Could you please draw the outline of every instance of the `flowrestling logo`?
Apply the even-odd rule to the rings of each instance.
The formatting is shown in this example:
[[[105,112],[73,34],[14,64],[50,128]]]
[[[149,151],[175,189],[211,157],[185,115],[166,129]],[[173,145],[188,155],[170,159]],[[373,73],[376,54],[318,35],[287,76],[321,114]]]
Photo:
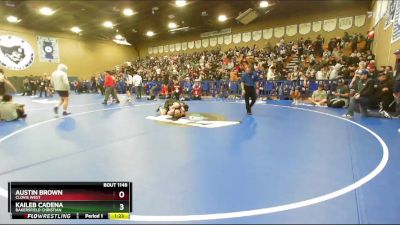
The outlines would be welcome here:
[[[31,66],[34,60],[34,51],[30,44],[22,39],[18,37],[14,36],[10,36],[0,36],[0,64],[6,68],[10,70],[23,70]]]

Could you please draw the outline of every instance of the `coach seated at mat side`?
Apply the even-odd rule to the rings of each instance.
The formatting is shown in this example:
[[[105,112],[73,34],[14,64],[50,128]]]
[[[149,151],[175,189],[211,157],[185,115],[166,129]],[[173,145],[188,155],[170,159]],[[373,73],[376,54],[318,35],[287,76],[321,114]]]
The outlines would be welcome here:
[[[7,94],[5,95],[4,95],[2,100],[0,103],[0,120],[8,121],[12,121],[17,120],[20,118],[24,118],[27,116],[24,112],[24,106],[25,105],[12,102],[12,96]]]

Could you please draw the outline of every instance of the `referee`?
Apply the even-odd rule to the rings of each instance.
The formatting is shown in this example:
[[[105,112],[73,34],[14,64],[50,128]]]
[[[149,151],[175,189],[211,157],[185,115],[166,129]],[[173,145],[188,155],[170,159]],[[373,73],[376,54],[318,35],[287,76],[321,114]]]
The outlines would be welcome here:
[[[245,98],[246,107],[247,113],[247,115],[252,115],[251,107],[255,104],[256,101],[255,84],[259,79],[259,75],[254,71],[253,66],[252,64],[247,64],[245,67],[245,72],[242,73],[241,78],[241,82],[242,94]],[[249,101],[251,98],[251,104]]]

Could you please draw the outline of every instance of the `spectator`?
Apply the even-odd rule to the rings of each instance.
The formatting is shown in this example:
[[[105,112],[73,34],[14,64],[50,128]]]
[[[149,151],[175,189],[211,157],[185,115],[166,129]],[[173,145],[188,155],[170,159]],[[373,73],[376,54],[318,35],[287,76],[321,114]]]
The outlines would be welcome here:
[[[125,76],[125,80],[124,78],[126,86],[127,101],[130,102],[132,101],[132,96],[133,80],[133,76],[129,73],[133,72],[131,70],[127,70]]]
[[[322,88],[324,87],[323,84],[319,84],[321,85],[318,85],[318,89],[314,91],[312,95],[309,99],[310,102],[314,105],[321,106],[325,106],[327,103],[327,92]]]
[[[350,100],[349,106],[346,114],[342,116],[346,118],[351,118],[354,116],[354,112],[361,112],[362,116],[380,117],[391,118],[389,114],[384,110],[377,112],[368,111],[368,107],[371,102],[371,97],[374,91],[374,85],[372,79],[368,79],[368,71],[362,69],[361,73],[360,78],[355,80],[354,84],[355,94]]]
[[[336,87],[336,91],[333,91],[332,94],[333,98],[330,99],[327,105],[329,106],[327,107],[340,108],[341,108],[347,105],[348,105],[348,99],[350,95],[350,91],[348,87],[345,84],[343,79],[339,79],[338,82],[338,86]]]
[[[182,92],[183,92],[181,87],[179,83],[179,80],[176,78],[174,78],[173,81],[173,87],[172,96],[171,96],[173,99],[180,100],[181,94],[182,96]]]
[[[276,70],[276,68],[274,64],[271,64],[271,66],[269,66],[267,74],[267,80],[275,80],[276,76],[275,74]]]
[[[14,91],[16,91],[15,87],[10,83],[12,82],[9,82],[7,78],[4,74],[4,72],[1,68],[0,71],[0,100],[6,93],[6,84],[10,86]]]
[[[8,121],[12,121],[17,120],[20,118],[26,118],[27,115],[24,112],[24,106],[25,105],[12,102],[12,96],[8,94],[5,94],[3,97],[2,101],[0,103],[0,120]]]
[[[183,92],[184,98],[185,100],[189,100],[191,97],[192,84],[189,77],[186,77],[184,82],[183,85]]]
[[[400,77],[399,74],[396,78],[394,87],[394,91],[393,95],[395,99],[396,107],[394,117],[399,118],[400,116]]]
[[[389,111],[390,104],[394,101],[393,92],[394,82],[392,78],[387,75],[389,74],[384,73],[380,73],[378,79],[378,84],[375,92],[371,100],[372,104],[377,105],[379,105],[381,112],[382,110]]]
[[[159,85],[157,83],[156,78],[153,78],[149,83],[148,81],[149,93],[149,98],[148,96],[147,100],[155,100],[156,96],[156,92],[159,88]]]
[[[385,68],[385,72],[389,77],[393,77],[393,70],[392,66],[388,66]]]
[[[291,90],[290,96],[293,100],[292,104],[295,105],[299,105],[300,103],[301,95],[300,91],[301,87],[300,86],[296,86],[294,90]]]
[[[143,92],[142,88],[143,82],[142,84],[142,79],[141,75],[138,74],[140,73],[135,73],[133,76],[133,84],[135,87],[135,89],[137,97],[135,98],[140,99],[142,98],[142,90]]]
[[[96,83],[98,87],[98,91],[99,89],[102,96],[103,95],[105,94],[104,83],[104,76],[103,74],[99,74],[98,79],[97,77],[97,81]]]
[[[105,74],[105,80],[104,84],[105,88],[105,96],[104,100],[102,104],[107,104],[107,103],[110,96],[111,94],[113,99],[117,104],[120,103],[120,102],[117,96],[115,87],[116,85],[116,79],[114,75],[115,74],[110,71],[107,71]]]
[[[41,99],[43,92],[46,99],[47,97],[47,92],[46,88],[47,84],[46,78],[47,76],[46,72],[43,77],[39,78],[39,99],[40,97]]]
[[[394,83],[393,93],[394,99],[395,97],[396,108],[394,116],[395,117],[399,118],[400,116],[400,64],[399,62],[396,66],[396,75]]]
[[[217,49],[209,51],[207,50],[190,54],[185,53],[160,57],[158,56],[141,58],[131,62],[127,65],[121,65],[121,71],[131,68],[140,73],[143,85],[150,90],[149,84],[156,80],[162,81],[163,85],[160,98],[169,98],[173,84],[172,78],[175,77],[183,85],[186,76],[191,80],[204,80],[206,94],[210,93],[214,96],[226,96],[221,92],[237,94],[242,90],[231,82],[239,80],[238,74],[244,70],[244,64],[250,64],[258,65],[256,73],[263,75],[263,79],[272,80],[290,80],[289,85],[283,85],[273,82],[273,90],[267,92],[286,96],[288,90],[292,87],[291,96],[296,92],[297,99],[308,86],[309,81],[317,80],[335,80],[342,77],[349,79],[358,79],[360,71],[354,76],[358,62],[366,61],[368,65],[368,71],[373,73],[373,65],[374,55],[369,51],[365,52],[361,45],[350,51],[345,45],[352,42],[356,39],[361,39],[360,35],[353,35],[345,34],[342,38],[338,37],[330,39],[327,45],[330,49],[326,51],[323,46],[324,40],[320,35],[314,42],[309,38],[286,42],[282,38],[275,47],[269,43],[262,49],[257,46],[247,47],[237,47],[224,51]],[[295,55],[300,59],[294,63],[298,68],[294,70],[288,65]],[[256,85],[256,93],[266,93],[261,86]],[[118,85],[118,92],[125,92],[125,85]],[[226,74],[229,78],[227,82],[221,82]],[[122,84],[120,76],[116,76],[118,84]],[[335,65],[342,65],[340,69],[335,69]],[[267,70],[264,75],[261,65]],[[357,68],[367,70],[366,66]],[[136,93],[141,94],[142,90]],[[191,93],[186,91],[186,95]],[[322,54],[326,57],[321,58]],[[228,90],[224,90],[225,86]]]
[[[341,70],[342,65],[338,63],[334,66],[332,66],[332,68],[329,74],[329,80],[334,80],[338,79],[339,73],[340,68]]]
[[[192,99],[195,100],[201,100],[202,92],[202,90],[199,80],[195,80],[195,82],[192,89]]]
[[[29,84],[29,80],[28,77],[25,77],[25,79],[23,79],[23,91],[22,96],[26,96],[25,95],[29,96],[31,95],[30,91],[31,92]]]
[[[316,74],[316,80],[327,80],[328,78],[327,70],[326,67],[322,67]]]
[[[162,99],[168,99],[172,96],[170,95],[171,91],[170,88],[168,84],[162,84],[161,91],[159,95],[159,98]]]

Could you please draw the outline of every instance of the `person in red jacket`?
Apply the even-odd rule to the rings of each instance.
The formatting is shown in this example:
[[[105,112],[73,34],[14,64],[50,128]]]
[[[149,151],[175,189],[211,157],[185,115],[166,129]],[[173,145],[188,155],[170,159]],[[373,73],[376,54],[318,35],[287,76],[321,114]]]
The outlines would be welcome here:
[[[173,96],[170,96],[174,99],[180,100],[180,98],[183,92],[182,87],[181,87],[178,79],[176,77],[173,81],[172,91],[171,95]]]
[[[192,99],[195,100],[201,100],[202,93],[202,89],[199,81],[197,80],[196,80],[193,86],[192,91]]]
[[[170,86],[169,88],[168,84],[162,84],[161,91],[159,95],[159,98],[162,99],[169,99],[170,97]]]
[[[115,99],[116,103],[120,103],[120,102],[117,96],[115,87],[116,85],[116,80],[113,73],[109,71],[106,71],[105,74],[105,79],[104,83],[105,91],[105,96],[104,100],[102,104],[107,104],[110,94],[112,95],[113,99],[114,101]]]

